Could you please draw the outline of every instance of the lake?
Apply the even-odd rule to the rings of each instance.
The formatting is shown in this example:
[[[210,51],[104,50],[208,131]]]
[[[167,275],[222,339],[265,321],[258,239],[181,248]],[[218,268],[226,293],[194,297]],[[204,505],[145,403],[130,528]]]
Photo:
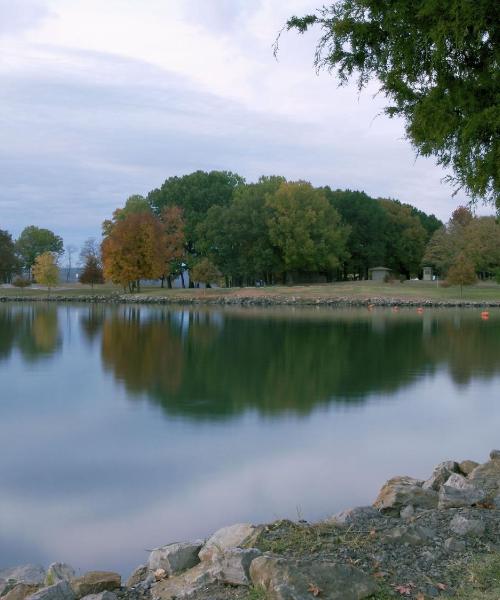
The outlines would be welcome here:
[[[48,303],[4,304],[0,308],[0,568],[28,562],[66,561],[79,569],[112,569],[126,575],[147,558],[147,550],[166,543],[205,536],[222,526],[238,522],[266,522],[281,518],[317,520],[350,506],[371,503],[385,480],[399,473],[426,478],[436,463],[448,459],[485,461],[491,448],[500,446],[500,312],[491,310],[489,320],[481,320],[480,309],[427,310],[421,315],[415,310],[366,309],[244,308],[195,310],[142,306],[58,305]]]

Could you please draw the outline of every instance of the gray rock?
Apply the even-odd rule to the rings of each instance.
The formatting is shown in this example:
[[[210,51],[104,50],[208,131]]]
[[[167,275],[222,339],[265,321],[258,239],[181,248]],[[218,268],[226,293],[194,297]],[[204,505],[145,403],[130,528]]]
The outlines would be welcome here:
[[[185,572],[163,580],[155,584],[152,589],[152,596],[161,600],[186,598],[199,591],[209,584],[217,582],[211,567],[211,563],[203,562]]]
[[[428,543],[431,538],[435,535],[435,532],[425,527],[420,526],[412,526],[396,527],[388,531],[382,538],[383,543],[399,544],[413,546],[422,545]]]
[[[264,555],[253,560],[250,567],[250,574],[253,585],[264,589],[268,597],[273,600],[311,600],[315,592],[317,596],[325,600],[361,600],[374,594],[377,590],[377,585],[373,579],[355,567],[328,562],[288,560],[267,555]]]
[[[71,585],[76,596],[79,599],[92,594],[98,594],[105,591],[112,591],[121,587],[121,577],[118,573],[102,571],[91,571],[80,577],[71,580]]]
[[[97,594],[90,594],[83,597],[82,600],[117,600],[117,597],[115,593],[109,591],[105,591]]]
[[[437,507],[438,501],[438,494],[435,490],[422,488],[423,482],[424,481],[405,476],[398,476],[387,481],[380,491],[378,496],[373,505],[377,510],[398,516],[402,508],[411,504],[414,508],[432,509]]]
[[[379,512],[371,506],[361,506],[345,510],[334,515],[326,519],[325,522],[343,526],[349,526],[361,518],[376,518],[381,516]]]
[[[137,585],[145,580],[148,574],[148,569],[147,565],[140,565],[135,569],[129,577],[126,583],[126,587],[133,587]]]
[[[66,563],[56,562],[50,565],[47,571],[45,578],[45,585],[49,586],[64,580],[69,581],[75,577],[75,569]]]
[[[459,465],[454,461],[446,461],[437,465],[434,469],[432,474],[430,478],[425,481],[422,485],[423,489],[430,489],[438,491],[441,486],[446,482],[453,473],[458,473],[459,469]]]
[[[414,509],[413,505],[408,505],[403,508],[400,512],[400,517],[405,520],[409,520],[412,519],[415,513],[415,509]]]
[[[227,549],[239,547],[239,548],[248,547],[252,545],[263,528],[246,523],[242,524],[237,524],[223,528],[214,533],[207,541],[199,553],[199,557],[201,561],[210,561],[212,560]]]
[[[38,591],[39,587],[38,585],[32,584],[19,583],[14,585],[12,589],[3,595],[0,591],[0,596],[2,596],[2,600],[23,600],[37,591]]]
[[[177,574],[196,565],[199,561],[198,554],[203,545],[203,540],[199,540],[192,542],[182,542],[170,544],[156,549],[151,552],[148,562],[148,566],[149,570],[154,571],[158,569],[164,569],[168,575]]]
[[[240,548],[229,548],[215,558],[212,563],[211,571],[216,579],[222,583],[234,585],[250,585],[250,580],[249,569],[253,560],[262,554],[259,549],[253,548],[244,549]]]
[[[29,596],[28,595],[28,600],[75,600],[75,594],[70,584],[65,580],[57,582],[56,584],[41,589],[37,592]]]
[[[476,462],[471,460],[466,460],[459,463],[459,468],[462,473],[467,476],[468,475],[480,464]]]
[[[6,580],[12,580],[19,583],[34,584],[42,584],[45,577],[45,570],[42,566],[36,565],[29,564],[0,570],[0,579]]]
[[[485,530],[485,525],[483,521],[476,519],[469,519],[457,513],[453,518],[450,523],[450,527],[451,531],[457,535],[462,536],[482,536]]]
[[[471,483],[464,476],[457,474],[453,474],[440,489],[439,494],[438,509],[457,508],[471,506],[484,501],[486,494],[482,489]]]
[[[491,460],[499,460],[500,458],[500,450],[498,449],[493,449],[492,451],[491,449],[490,456],[489,454]]]
[[[444,543],[444,545],[445,549],[449,552],[464,552],[466,548],[466,543],[462,540],[458,540],[453,537],[449,537],[451,538],[446,539]]]
[[[469,482],[485,492],[485,501],[492,501],[496,496],[500,494],[500,460],[496,459],[493,459],[475,468],[468,477]],[[2,576],[0,572],[0,577]]]

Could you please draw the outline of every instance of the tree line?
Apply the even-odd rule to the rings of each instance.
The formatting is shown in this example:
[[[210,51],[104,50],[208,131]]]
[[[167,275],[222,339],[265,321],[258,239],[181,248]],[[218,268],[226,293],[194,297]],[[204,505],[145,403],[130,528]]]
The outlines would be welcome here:
[[[262,176],[256,183],[246,183],[242,176],[228,171],[197,171],[186,175],[170,177],[159,187],[144,195],[133,195],[102,224],[102,244],[91,238],[85,243],[79,257],[84,268],[79,281],[93,285],[108,280],[131,291],[140,289],[141,281],[161,279],[162,284],[172,288],[173,279],[179,277],[183,286],[195,283],[222,283],[228,286],[265,285],[369,278],[369,269],[378,266],[389,267],[394,277],[405,279],[419,275],[423,265],[432,266],[440,277],[461,278],[453,283],[465,283],[469,276],[490,277],[500,269],[500,228],[494,217],[475,217],[468,208],[459,207],[446,225],[434,216],[393,199],[373,198],[363,192],[316,187],[305,181],[288,181],[282,176]],[[30,226],[14,241],[8,232],[0,230],[0,276],[3,281],[12,281],[13,276],[21,271],[48,285],[53,285],[57,279],[57,261],[64,251],[62,239],[51,231]]]

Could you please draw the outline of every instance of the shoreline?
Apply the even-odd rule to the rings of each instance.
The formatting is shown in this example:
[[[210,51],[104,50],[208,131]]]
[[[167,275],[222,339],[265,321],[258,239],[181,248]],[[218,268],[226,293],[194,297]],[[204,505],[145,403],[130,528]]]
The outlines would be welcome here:
[[[157,296],[120,294],[100,295],[91,295],[87,294],[69,295],[60,294],[50,295],[22,295],[0,295],[0,303],[25,302],[40,302],[124,305],[129,304],[198,306],[261,306],[265,307],[276,306],[349,308],[356,307],[374,308],[378,307],[423,308],[500,308],[500,300],[443,300],[424,298],[377,297],[370,297],[360,298],[347,296],[343,297],[329,297],[307,298],[288,296],[217,295],[177,296]]]
[[[403,597],[418,600],[453,597],[459,600],[496,600],[500,595],[500,450],[491,450],[489,460],[482,464],[469,460],[441,462],[425,481],[406,476],[395,476],[384,484],[372,505],[348,509],[317,523],[284,520],[262,525],[240,523],[222,528],[207,539],[170,543],[152,550],[146,564],[139,565],[124,584],[118,572],[92,571],[77,577],[74,569],[66,563],[52,563],[48,569],[35,565],[25,565],[9,569],[0,569],[0,597],[4,600],[177,600],[183,598],[194,600],[310,600],[316,597],[326,600],[386,600]]]

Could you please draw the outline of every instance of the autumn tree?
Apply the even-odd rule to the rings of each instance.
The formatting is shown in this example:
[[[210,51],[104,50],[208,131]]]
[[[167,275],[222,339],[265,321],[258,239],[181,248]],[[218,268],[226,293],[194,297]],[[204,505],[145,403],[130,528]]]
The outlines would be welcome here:
[[[95,284],[104,284],[104,277],[103,268],[99,260],[94,255],[89,255],[86,260],[81,274],[79,279],[80,283],[85,284],[90,284],[92,289]]]
[[[447,276],[447,282],[451,285],[460,285],[461,298],[463,295],[463,286],[473,285],[477,279],[473,262],[463,253],[458,255],[454,262],[448,271]]]
[[[113,213],[111,220],[105,220],[102,225],[103,236],[106,236],[110,234],[113,227],[118,221],[122,221],[128,216],[132,214],[152,212],[149,202],[141,195],[135,194],[128,197],[123,207],[116,209]]]
[[[436,157],[439,164],[453,168],[455,185],[465,188],[473,199],[487,199],[500,208],[500,180],[499,159],[500,107],[498,101],[500,50],[500,5],[496,0],[466,1],[414,0],[410,3],[406,0],[339,0],[320,8],[313,14],[290,18],[285,27],[303,33],[313,27],[319,27],[322,33],[316,52],[316,68],[335,72],[341,86],[356,76],[359,88],[366,86],[372,79],[378,82],[389,103],[384,111],[391,117],[396,116],[405,119],[407,135],[420,155]]]
[[[269,237],[281,260],[281,269],[286,279],[291,277],[293,272],[320,272],[330,274],[338,268],[346,251],[345,247],[348,229],[341,225],[339,214],[330,204],[322,190],[313,188],[312,184],[305,182],[288,182],[281,184],[276,192],[267,196],[266,205],[269,210],[267,221]]]
[[[49,252],[58,257],[62,255],[64,251],[63,242],[62,238],[51,231],[47,229],[39,228],[35,226],[27,226],[21,233],[19,237],[16,241],[16,250],[19,256],[23,268],[30,272],[37,256]]]
[[[10,283],[14,274],[18,269],[19,265],[15,250],[15,245],[11,236],[8,231],[0,230],[0,282],[5,283]]]
[[[184,286],[184,279],[183,275],[185,254],[185,225],[181,208],[172,204],[171,206],[165,206],[161,213],[160,220],[164,230],[165,250],[165,260],[166,262],[164,275],[162,275],[162,285],[166,276],[168,288],[172,288],[172,278],[180,275]]]
[[[210,259],[205,257],[196,262],[191,271],[191,277],[194,282],[205,284],[208,287],[219,280],[221,276],[220,272]]]
[[[102,244],[102,253],[105,278],[126,287],[131,291],[135,288],[140,291],[140,279],[159,279],[165,271],[166,255],[166,242],[164,230],[159,220],[150,212],[137,212],[116,220]]]
[[[50,289],[56,285],[59,281],[59,270],[56,257],[52,252],[45,252],[35,258],[35,263],[32,270],[35,281],[40,284],[47,287],[50,294]]]

